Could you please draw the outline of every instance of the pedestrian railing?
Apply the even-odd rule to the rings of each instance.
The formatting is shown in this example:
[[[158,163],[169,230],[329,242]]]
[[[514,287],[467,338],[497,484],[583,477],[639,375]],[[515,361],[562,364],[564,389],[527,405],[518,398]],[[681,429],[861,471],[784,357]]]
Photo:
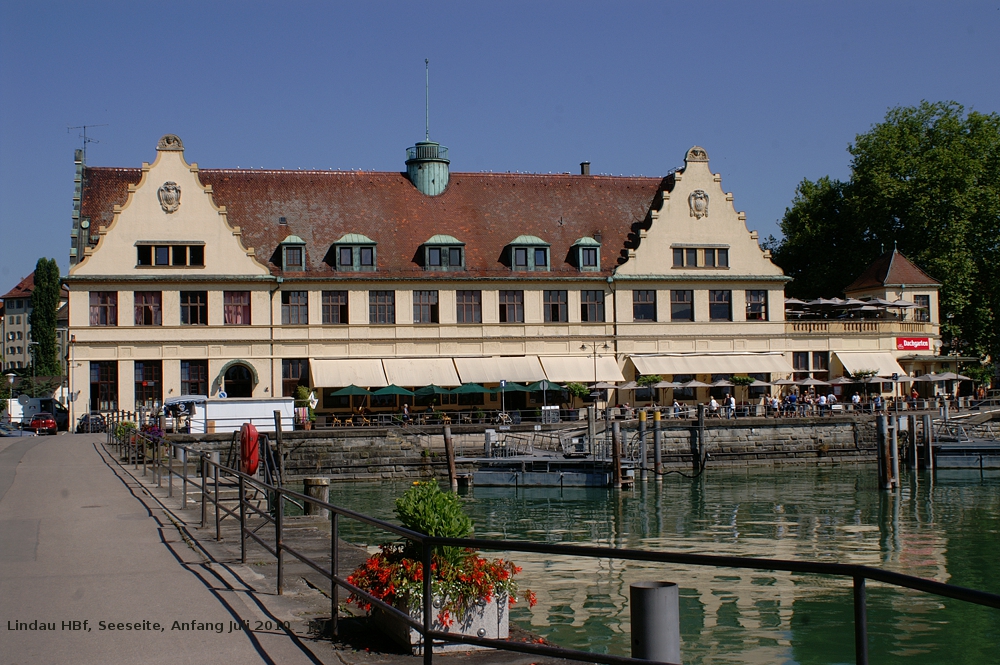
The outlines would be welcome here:
[[[540,644],[491,639],[433,630],[431,559],[433,549],[447,547],[605,559],[820,575],[850,579],[853,587],[855,662],[860,665],[868,664],[867,587],[868,580],[1000,610],[1000,595],[860,565],[653,551],[504,540],[442,538],[429,536],[281,487],[212,460],[210,453],[138,432],[126,438],[109,428],[108,443],[125,462],[150,468],[160,487],[166,472],[169,497],[173,494],[174,477],[180,477],[182,509],[188,502],[190,461],[198,475],[202,528],[206,526],[210,503],[214,512],[216,540],[222,540],[221,522],[230,518],[239,522],[241,561],[246,563],[248,539],[254,541],[277,560],[276,592],[280,595],[284,592],[285,555],[292,556],[331,582],[331,626],[333,639],[337,639],[341,588],[396,617],[419,632],[424,643],[459,643],[591,663],[618,665],[645,663],[649,661]],[[355,521],[421,545],[423,560],[422,620],[417,620],[349,582],[339,569],[340,528],[342,519]],[[329,568],[309,557],[286,541],[285,515],[287,503],[329,510],[332,523]],[[250,499],[250,492],[270,496],[267,511]],[[433,649],[424,647],[423,658],[426,665],[433,663]],[[247,523],[254,516],[264,523],[252,528]],[[273,534],[269,540],[261,535],[267,525]],[[237,491],[236,497],[223,497],[223,491]]]

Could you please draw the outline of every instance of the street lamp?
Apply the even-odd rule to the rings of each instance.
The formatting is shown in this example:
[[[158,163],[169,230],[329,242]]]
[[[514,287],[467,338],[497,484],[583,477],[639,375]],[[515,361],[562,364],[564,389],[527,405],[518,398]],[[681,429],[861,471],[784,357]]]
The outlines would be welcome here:
[[[583,343],[579,349],[585,351],[592,348],[594,372],[594,387],[591,396],[595,398],[595,402],[599,394],[597,386],[598,380],[597,369],[598,347],[598,343],[597,341],[589,343]],[[606,351],[610,350],[611,347],[605,341],[599,349]]]

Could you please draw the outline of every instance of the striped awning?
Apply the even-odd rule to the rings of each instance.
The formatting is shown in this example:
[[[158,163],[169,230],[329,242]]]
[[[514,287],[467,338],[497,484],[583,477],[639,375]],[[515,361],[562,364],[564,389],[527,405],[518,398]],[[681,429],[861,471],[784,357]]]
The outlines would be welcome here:
[[[502,380],[517,382],[535,382],[547,378],[537,356],[515,356],[513,357],[463,357],[455,358],[454,362],[460,378],[463,383],[498,383]]]

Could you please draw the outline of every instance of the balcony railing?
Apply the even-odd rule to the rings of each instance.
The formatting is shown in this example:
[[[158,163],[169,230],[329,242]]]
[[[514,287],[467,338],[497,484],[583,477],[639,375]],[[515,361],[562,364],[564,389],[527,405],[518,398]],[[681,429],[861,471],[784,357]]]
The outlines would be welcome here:
[[[845,321],[813,320],[805,321],[785,321],[786,333],[853,334],[892,334],[899,333],[931,335],[936,333],[934,324],[924,322],[869,320]]]

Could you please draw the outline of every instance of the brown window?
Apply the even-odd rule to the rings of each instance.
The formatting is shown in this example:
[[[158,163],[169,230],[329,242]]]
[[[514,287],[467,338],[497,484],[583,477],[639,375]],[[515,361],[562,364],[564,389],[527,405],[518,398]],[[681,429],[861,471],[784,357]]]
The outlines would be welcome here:
[[[395,304],[394,291],[389,290],[387,291],[369,291],[369,322],[372,324],[395,324]]]
[[[809,377],[809,352],[793,352],[793,369],[796,370],[793,376],[793,380],[803,380]]]
[[[117,303],[117,292],[90,292],[90,326],[118,326]]]
[[[581,321],[586,322],[605,322],[604,299],[604,290],[583,290],[581,293]]]
[[[915,295],[913,299],[914,303],[919,307],[913,310],[914,316],[914,320],[920,322],[930,322],[930,295]]]
[[[524,323],[523,290],[501,290],[499,293],[499,319],[501,323]]]
[[[456,307],[457,323],[482,323],[481,291],[477,290],[460,290],[456,292]]]
[[[181,360],[181,395],[208,395],[208,385],[207,381],[208,371],[208,360]]]
[[[829,352],[824,351],[822,352],[817,351],[812,353],[812,367],[814,378],[825,379],[825,374],[829,369]],[[821,375],[817,376],[817,373],[822,373]]]
[[[282,394],[286,397],[294,397],[296,392],[296,388],[301,385],[308,387],[308,378],[309,374],[308,359],[282,359]]]
[[[114,411],[118,409],[118,365],[116,361],[90,362],[91,383],[90,398],[90,410],[103,412]]]
[[[671,321],[694,321],[693,294],[693,290],[671,290]]]
[[[545,290],[543,295],[544,315],[545,322],[568,322],[568,292],[564,290]]]
[[[746,319],[764,321],[768,320],[767,309],[767,290],[746,290]]]
[[[224,323],[227,325],[251,325],[250,291],[224,291]]]
[[[284,269],[290,271],[301,271],[303,267],[303,247],[285,247],[285,264]]]
[[[322,324],[348,324],[348,291],[322,291]]]
[[[157,409],[162,403],[162,361],[136,361],[134,365],[134,390],[136,407],[142,407],[148,409]]]
[[[709,290],[709,308],[710,320],[715,321],[732,321],[732,305],[731,300],[732,292],[728,290]]]
[[[656,290],[633,290],[633,317],[634,321],[656,321]]]
[[[183,325],[208,325],[207,308],[207,291],[180,291],[180,323]]]
[[[160,291],[154,291],[150,292],[134,292],[134,326],[158,326],[162,325],[162,311],[161,302],[162,296]]]
[[[594,268],[598,267],[598,252],[596,247],[585,247],[581,249],[580,258],[581,267],[588,268]]]
[[[434,290],[428,291],[413,291],[413,322],[425,324],[439,322],[438,291]]]
[[[717,249],[717,267],[722,267],[729,268],[728,249]]]
[[[283,325],[303,325],[308,324],[308,291],[282,291],[282,295],[281,316]]]

